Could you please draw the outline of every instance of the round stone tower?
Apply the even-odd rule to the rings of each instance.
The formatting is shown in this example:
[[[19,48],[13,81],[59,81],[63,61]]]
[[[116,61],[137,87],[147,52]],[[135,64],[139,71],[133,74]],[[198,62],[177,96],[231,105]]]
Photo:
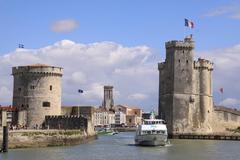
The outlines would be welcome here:
[[[13,99],[13,106],[17,107],[19,112],[18,117],[18,122],[19,124],[28,126],[30,128],[36,127],[40,127],[43,123],[46,115],[61,115],[61,78],[63,74],[63,68],[59,67],[50,66],[42,64],[33,64],[35,65],[12,67],[12,74],[14,78]]]

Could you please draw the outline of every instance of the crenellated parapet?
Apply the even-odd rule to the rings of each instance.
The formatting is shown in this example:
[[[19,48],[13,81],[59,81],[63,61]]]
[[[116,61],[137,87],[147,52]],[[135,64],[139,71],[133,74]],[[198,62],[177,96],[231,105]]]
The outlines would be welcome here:
[[[45,121],[43,126],[44,128],[55,129],[83,129],[87,131],[88,127],[88,119],[80,115],[79,116],[75,115],[66,116],[64,115],[57,115],[59,116],[53,115],[55,116],[45,116]]]
[[[199,58],[197,61],[194,61],[194,69],[205,69],[209,71],[212,71],[213,69],[213,63],[211,61],[204,59]]]
[[[50,66],[42,64],[33,64],[35,65],[21,66],[13,67],[12,70],[12,75],[18,75],[25,74],[36,75],[38,74],[42,76],[62,76],[63,74],[63,68],[60,67]]]
[[[180,41],[174,40],[166,42],[165,45],[166,49],[174,48],[177,49],[194,49],[195,45],[194,44],[194,40],[193,42],[192,37],[187,37],[183,40],[185,41]]]

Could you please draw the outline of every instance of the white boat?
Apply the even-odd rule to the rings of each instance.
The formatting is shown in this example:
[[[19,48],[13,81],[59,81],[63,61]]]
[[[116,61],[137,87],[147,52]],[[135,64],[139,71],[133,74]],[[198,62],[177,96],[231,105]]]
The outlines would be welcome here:
[[[135,144],[137,145],[152,146],[156,146],[160,145],[163,146],[167,144],[168,144],[168,137],[167,128],[164,120],[160,119],[156,119],[152,117],[149,119],[147,119],[143,120],[143,124],[142,125],[138,125],[136,132],[135,139]]]
[[[102,128],[103,129],[99,129],[97,132],[97,134],[102,135],[113,135],[118,134],[118,132],[113,130],[114,129],[108,128]]]

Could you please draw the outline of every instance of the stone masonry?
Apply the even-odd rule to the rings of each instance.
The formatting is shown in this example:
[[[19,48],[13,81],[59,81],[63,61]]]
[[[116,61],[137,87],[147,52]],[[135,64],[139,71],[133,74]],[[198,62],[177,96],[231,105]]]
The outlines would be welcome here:
[[[42,64],[33,64],[35,65],[12,67],[12,74],[14,78],[13,97],[13,105],[16,106],[19,112],[18,119],[18,124],[27,126],[30,128],[36,127],[36,126],[40,127],[44,121],[46,115],[61,115],[61,80],[63,73],[63,68],[59,67],[50,66]]]
[[[167,123],[169,134],[186,133],[209,133],[213,131],[211,125],[213,108],[212,89],[212,77],[213,63],[207,60],[203,59],[198,59],[198,61],[194,61],[194,56],[193,52],[194,46],[194,42],[191,36],[184,38],[184,41],[170,41],[165,43],[166,49],[166,61],[158,64],[159,74],[159,114],[160,118],[165,119]]]
[[[113,86],[104,86],[104,94],[103,107],[107,110],[112,110],[114,105],[113,94]]]

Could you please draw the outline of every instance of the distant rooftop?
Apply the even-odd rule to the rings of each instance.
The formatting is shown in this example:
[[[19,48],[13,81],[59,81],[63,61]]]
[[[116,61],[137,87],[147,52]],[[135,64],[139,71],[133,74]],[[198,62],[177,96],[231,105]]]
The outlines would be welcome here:
[[[18,109],[16,107],[9,105],[11,106],[1,106],[0,104],[0,111],[16,111]]]

